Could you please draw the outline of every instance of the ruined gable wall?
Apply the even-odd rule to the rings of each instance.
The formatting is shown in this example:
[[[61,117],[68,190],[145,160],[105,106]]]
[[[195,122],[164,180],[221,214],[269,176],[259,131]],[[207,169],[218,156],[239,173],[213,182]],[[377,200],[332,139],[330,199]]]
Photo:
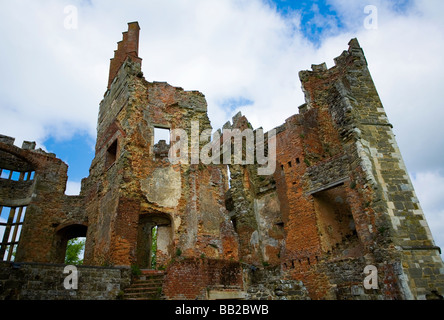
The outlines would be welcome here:
[[[359,93],[344,93],[344,81],[349,81],[344,75],[349,74],[356,76],[357,82],[362,81],[362,73],[357,70],[358,60],[351,48],[342,54],[342,60],[338,58],[334,67],[327,70],[326,65],[313,66],[313,71],[302,71],[300,75],[307,103],[300,107],[300,114],[289,118],[285,125],[286,130],[278,135],[278,149],[281,153],[279,159],[282,171],[275,175],[278,194],[288,204],[283,208],[286,236],[286,253],[282,265],[290,277],[303,280],[309,291],[312,298],[339,298],[354,287],[362,288],[363,271],[365,266],[372,263],[378,265],[384,285],[383,291],[365,292],[366,295],[382,295],[388,298],[399,298],[401,294],[395,272],[397,259],[390,247],[390,238],[379,235],[377,230],[381,230],[387,223],[386,216],[372,206],[374,200],[378,198],[378,190],[369,189],[366,163],[357,147],[355,132],[356,124],[355,114],[361,114],[362,110],[349,108],[348,99],[357,99]],[[385,257],[386,261],[379,260],[377,254]]]
[[[66,188],[67,174],[67,165],[53,154],[49,154],[41,150],[35,150],[35,143],[29,143],[25,142],[22,148],[16,147],[11,140],[9,143],[0,143],[0,168],[22,173],[18,181],[7,179],[1,179],[0,198],[0,205],[4,207],[13,207],[18,211],[20,207],[26,208],[23,212],[24,217],[22,229],[20,235],[20,241],[14,261],[43,262],[64,262],[64,252],[60,255],[60,244],[57,232],[64,226],[75,224],[86,224],[86,215],[81,211],[82,203],[81,197],[69,197],[64,194]],[[25,179],[25,172],[29,173],[34,172],[34,177]]]
[[[311,66],[313,71],[301,71],[300,76],[306,99],[299,112],[277,128],[277,168],[271,180],[274,184],[268,192],[278,198],[278,214],[284,229],[284,247],[280,249],[277,264],[281,263],[282,276],[303,281],[312,299],[422,299],[442,291],[442,263],[420,208],[385,113],[367,67],[367,63],[358,42],[353,39],[348,50],[335,60],[335,66],[327,70],[325,64]],[[261,195],[258,191],[257,166],[231,165],[230,206],[240,241],[241,260],[258,265],[267,261],[263,242],[265,238],[260,225],[261,216],[257,210]],[[378,290],[363,290],[364,268],[368,265],[376,265],[380,282]],[[233,118],[234,128],[248,128],[248,121],[241,115]],[[419,257],[421,262],[412,262]]]
[[[352,98],[345,102],[351,107],[356,126],[354,130],[357,139],[355,146],[361,158],[361,167],[365,174],[366,180],[361,182],[363,189],[373,190],[373,196],[367,199],[368,206],[374,210],[376,218],[376,227],[372,232],[376,237],[375,242],[379,244],[389,239],[392,243],[385,252],[383,244],[381,251],[374,250],[375,261],[389,260],[386,256],[393,257],[397,260],[393,267],[398,276],[402,293],[405,298],[426,299],[434,290],[442,295],[443,287],[442,260],[439,255],[439,248],[435,247],[433,239],[408,174],[393,132],[370,75],[363,52],[355,38],[350,43],[348,55],[342,55],[336,59],[336,65],[343,66],[352,56],[353,66],[348,68],[342,79],[343,86],[337,87],[342,96],[351,96]],[[418,259],[415,263],[411,259]]]
[[[340,296],[348,290],[344,287],[359,287],[363,268],[370,264],[378,267],[381,291],[364,292],[371,295],[381,295],[387,299],[410,298],[423,298],[433,290],[440,290],[441,280],[437,280],[441,263],[436,257],[429,233],[420,210],[389,123],[367,68],[366,60],[357,41],[353,39],[348,50],[335,60],[335,66],[327,70],[326,65],[313,66],[313,70],[300,73],[307,104],[301,107],[301,113],[287,121],[287,125],[293,122],[295,133],[290,135],[290,140],[303,147],[288,150],[292,157],[299,156],[304,169],[295,177],[285,178],[285,184],[280,182],[280,176],[276,177],[278,192],[280,185],[287,188],[284,196],[297,202],[293,208],[288,207],[289,219],[286,242],[287,257],[291,257],[291,261],[284,262],[284,267],[291,265],[290,274],[297,278],[305,273],[305,284],[316,298]],[[423,276],[422,284],[428,281],[429,289],[422,288],[417,290],[405,281],[409,270],[402,269],[410,265],[405,262],[411,239],[423,250],[428,250],[427,267],[432,277]],[[300,181],[300,194],[294,198],[289,180]],[[346,224],[339,228],[330,218],[351,222],[348,232]],[[281,133],[279,137],[284,145],[289,145]],[[281,159],[282,164],[288,164],[289,157]],[[310,233],[298,239],[297,233]],[[410,239],[406,241],[408,231]],[[310,237],[310,241],[303,241]]]
[[[154,128],[184,129],[191,142],[191,129],[193,120],[198,123],[200,132],[211,127],[206,111],[206,102],[204,96],[196,91],[185,91],[162,82],[148,82],[142,77],[139,64],[128,59],[122,66],[101,104],[96,151],[96,157],[93,161],[90,177],[84,182],[85,195],[92,227],[89,233],[93,240],[87,252],[99,264],[108,263],[127,265],[137,263],[138,252],[143,249],[138,247],[138,233],[141,233],[139,219],[149,220],[149,216],[163,216],[170,221],[170,239],[163,239],[164,252],[159,252],[159,264],[166,264],[178,249],[186,255],[198,257],[202,255],[213,258],[237,258],[237,248],[234,232],[228,219],[224,205],[224,195],[227,189],[227,175],[225,166],[196,164],[171,164],[166,156],[158,153],[154,141]],[[106,166],[109,149],[115,142],[116,152],[115,162],[110,166]]]
[[[254,164],[239,164],[233,153],[229,167],[230,173],[230,189],[227,195],[227,207],[230,212],[230,216],[239,239],[239,254],[242,262],[258,267],[279,265],[282,251],[284,246],[284,240],[282,218],[280,210],[281,204],[276,192],[274,179],[272,175],[258,175],[257,157]],[[250,129],[255,139],[253,151],[243,140],[242,149],[242,160],[246,162],[246,152],[254,153],[258,151],[257,147],[258,143],[256,136],[257,130],[252,130],[252,126],[243,114],[239,113],[232,118],[232,123],[228,122],[223,127],[234,132],[238,129],[242,133]],[[264,145],[265,153],[268,153],[268,133],[264,134]]]

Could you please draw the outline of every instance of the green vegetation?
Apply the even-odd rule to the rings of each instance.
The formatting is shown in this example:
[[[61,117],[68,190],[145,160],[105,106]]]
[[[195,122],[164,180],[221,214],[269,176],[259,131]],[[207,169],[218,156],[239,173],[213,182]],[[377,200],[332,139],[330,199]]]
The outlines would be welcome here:
[[[141,275],[141,271],[139,267],[140,266],[135,265],[131,265],[131,271],[132,275],[136,276],[140,276]]]
[[[85,246],[85,238],[73,238],[68,241],[67,246],[65,257],[65,264],[72,265],[79,265],[83,264],[83,254]]]
[[[156,269],[156,265],[157,263],[156,259],[157,251],[157,241],[158,227],[156,226],[152,228],[152,234],[151,232],[152,237],[151,242],[151,248],[150,253],[151,251],[151,267],[152,269]]]

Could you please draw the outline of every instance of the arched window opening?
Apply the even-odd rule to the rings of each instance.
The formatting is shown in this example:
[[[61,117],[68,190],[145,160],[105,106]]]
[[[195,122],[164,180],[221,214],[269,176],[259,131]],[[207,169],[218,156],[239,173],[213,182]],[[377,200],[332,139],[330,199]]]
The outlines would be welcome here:
[[[86,237],[76,237],[78,238],[73,238],[69,240],[68,239],[65,255],[65,262],[63,263],[70,265],[82,265],[83,263],[84,256],[84,252]]]
[[[55,246],[55,250],[56,258],[55,256],[56,263],[62,263],[76,265],[83,264],[84,249],[85,241],[86,243],[87,226],[80,224],[73,224],[61,227],[56,231]]]

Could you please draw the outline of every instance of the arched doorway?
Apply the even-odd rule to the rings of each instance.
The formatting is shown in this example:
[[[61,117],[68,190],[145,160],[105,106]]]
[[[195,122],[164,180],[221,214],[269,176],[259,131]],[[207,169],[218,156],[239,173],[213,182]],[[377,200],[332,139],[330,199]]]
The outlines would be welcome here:
[[[139,216],[137,247],[137,263],[140,268],[145,269],[156,269],[165,266],[170,257],[172,239],[171,226],[171,220],[168,215],[159,213],[153,213],[151,214],[143,214]]]
[[[72,239],[79,238],[85,238],[87,234],[87,226],[83,224],[69,224],[67,225],[63,225],[58,227],[56,231],[55,241],[54,245],[55,249],[55,263],[65,263],[65,259],[68,241]]]

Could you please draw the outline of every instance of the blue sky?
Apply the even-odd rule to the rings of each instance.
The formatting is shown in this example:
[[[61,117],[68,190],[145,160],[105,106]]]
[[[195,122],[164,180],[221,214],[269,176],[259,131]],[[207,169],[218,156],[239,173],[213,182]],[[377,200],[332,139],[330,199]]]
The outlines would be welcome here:
[[[444,131],[444,105],[441,95],[444,78],[444,18],[444,1],[428,0],[326,0],[322,1],[258,0],[140,0],[119,1],[98,0],[25,0],[4,2],[0,14],[0,34],[4,50],[0,50],[0,116],[1,122],[0,133],[15,137],[17,146],[24,140],[37,141],[37,146],[55,154],[69,165],[67,194],[77,194],[81,179],[87,176],[94,153],[98,107],[107,86],[109,61],[129,21],[139,21],[141,32],[139,55],[143,58],[142,69],[147,81],[164,81],[187,90],[199,90],[206,95],[209,116],[214,129],[219,128],[239,111],[246,115],[255,128],[262,127],[267,130],[282,124],[287,118],[298,112],[297,107],[305,102],[297,72],[324,62],[331,68],[334,59],[347,49],[348,40],[357,37],[366,55],[370,70],[398,142],[415,189],[435,238],[440,246],[444,247]],[[365,29],[365,8],[368,4],[377,9],[377,28]],[[77,8],[77,25],[71,29],[66,27],[66,6]]]
[[[340,18],[331,5],[326,0],[312,1],[275,0],[267,2],[270,6],[275,8],[278,13],[284,17],[290,15],[301,14],[300,30],[305,37],[316,46],[320,45],[322,37],[326,34],[331,35],[339,33],[343,27]],[[47,150],[54,153],[69,165],[68,174],[71,181],[79,181],[88,175],[89,167],[94,156],[93,150],[91,149],[93,137],[83,132],[79,132],[68,138],[60,138],[52,136],[50,132],[43,143]],[[223,108],[234,112],[240,106],[247,106],[253,104],[253,101],[241,96],[242,97],[231,97],[224,100],[222,104]],[[320,17],[325,18],[325,20],[318,19]],[[89,7],[90,2],[86,3]]]
[[[95,151],[94,153],[95,140],[90,134],[80,132],[75,134],[71,138],[65,139],[59,139],[53,136],[50,136],[45,140],[43,142],[48,152],[51,152],[68,164],[68,177],[74,181],[79,181],[89,175],[89,168],[94,157]]]
[[[295,10],[301,14],[301,20],[300,29],[305,37],[317,45],[320,45],[321,38],[327,34],[331,35],[339,33],[345,27],[341,20],[341,18],[335,10],[333,6],[330,5],[328,1],[323,0],[307,1],[276,0],[271,2],[272,5],[275,5],[278,12],[284,15],[292,14]]]
[[[339,33],[343,27],[340,18],[331,5],[326,0],[312,1],[275,0],[267,2],[271,7],[275,7],[277,12],[282,16],[286,16],[294,14],[301,14],[301,19],[300,30],[306,38],[316,46],[320,46],[321,38],[326,34],[332,35]],[[70,138],[61,138],[55,137],[49,134],[43,143],[48,151],[54,153],[69,165],[68,174],[71,181],[79,181],[88,175],[89,167],[94,156],[93,148],[91,149],[93,137],[85,133],[80,132],[75,134]],[[254,102],[244,97],[230,97],[222,103],[223,108],[234,112],[239,106],[248,106]],[[325,18],[322,22],[319,17]],[[91,5],[89,1],[87,5]]]
[[[294,26],[295,32],[298,32],[314,46],[319,47],[322,43],[323,39],[327,37],[333,37],[343,32],[347,32],[346,23],[342,22],[341,16],[335,9],[334,2],[326,0],[303,1],[289,0],[264,1],[268,5],[283,17],[299,16],[300,21],[298,25]],[[54,153],[69,165],[69,180],[78,182],[84,177],[88,176],[88,170],[94,155],[93,149],[95,136],[91,135],[84,131],[74,129],[70,135],[60,137],[54,132],[49,131],[43,138],[42,143],[48,151]],[[242,106],[248,106],[254,103],[250,98],[242,96],[235,96],[224,99],[221,103],[221,107],[232,112]],[[399,12],[404,12],[412,5],[410,1],[392,1],[391,5]],[[79,5],[89,7],[94,6],[94,1],[82,1]],[[361,11],[361,19],[365,19],[365,13]],[[332,52],[332,58],[341,52]],[[347,47],[342,43],[343,48]]]

